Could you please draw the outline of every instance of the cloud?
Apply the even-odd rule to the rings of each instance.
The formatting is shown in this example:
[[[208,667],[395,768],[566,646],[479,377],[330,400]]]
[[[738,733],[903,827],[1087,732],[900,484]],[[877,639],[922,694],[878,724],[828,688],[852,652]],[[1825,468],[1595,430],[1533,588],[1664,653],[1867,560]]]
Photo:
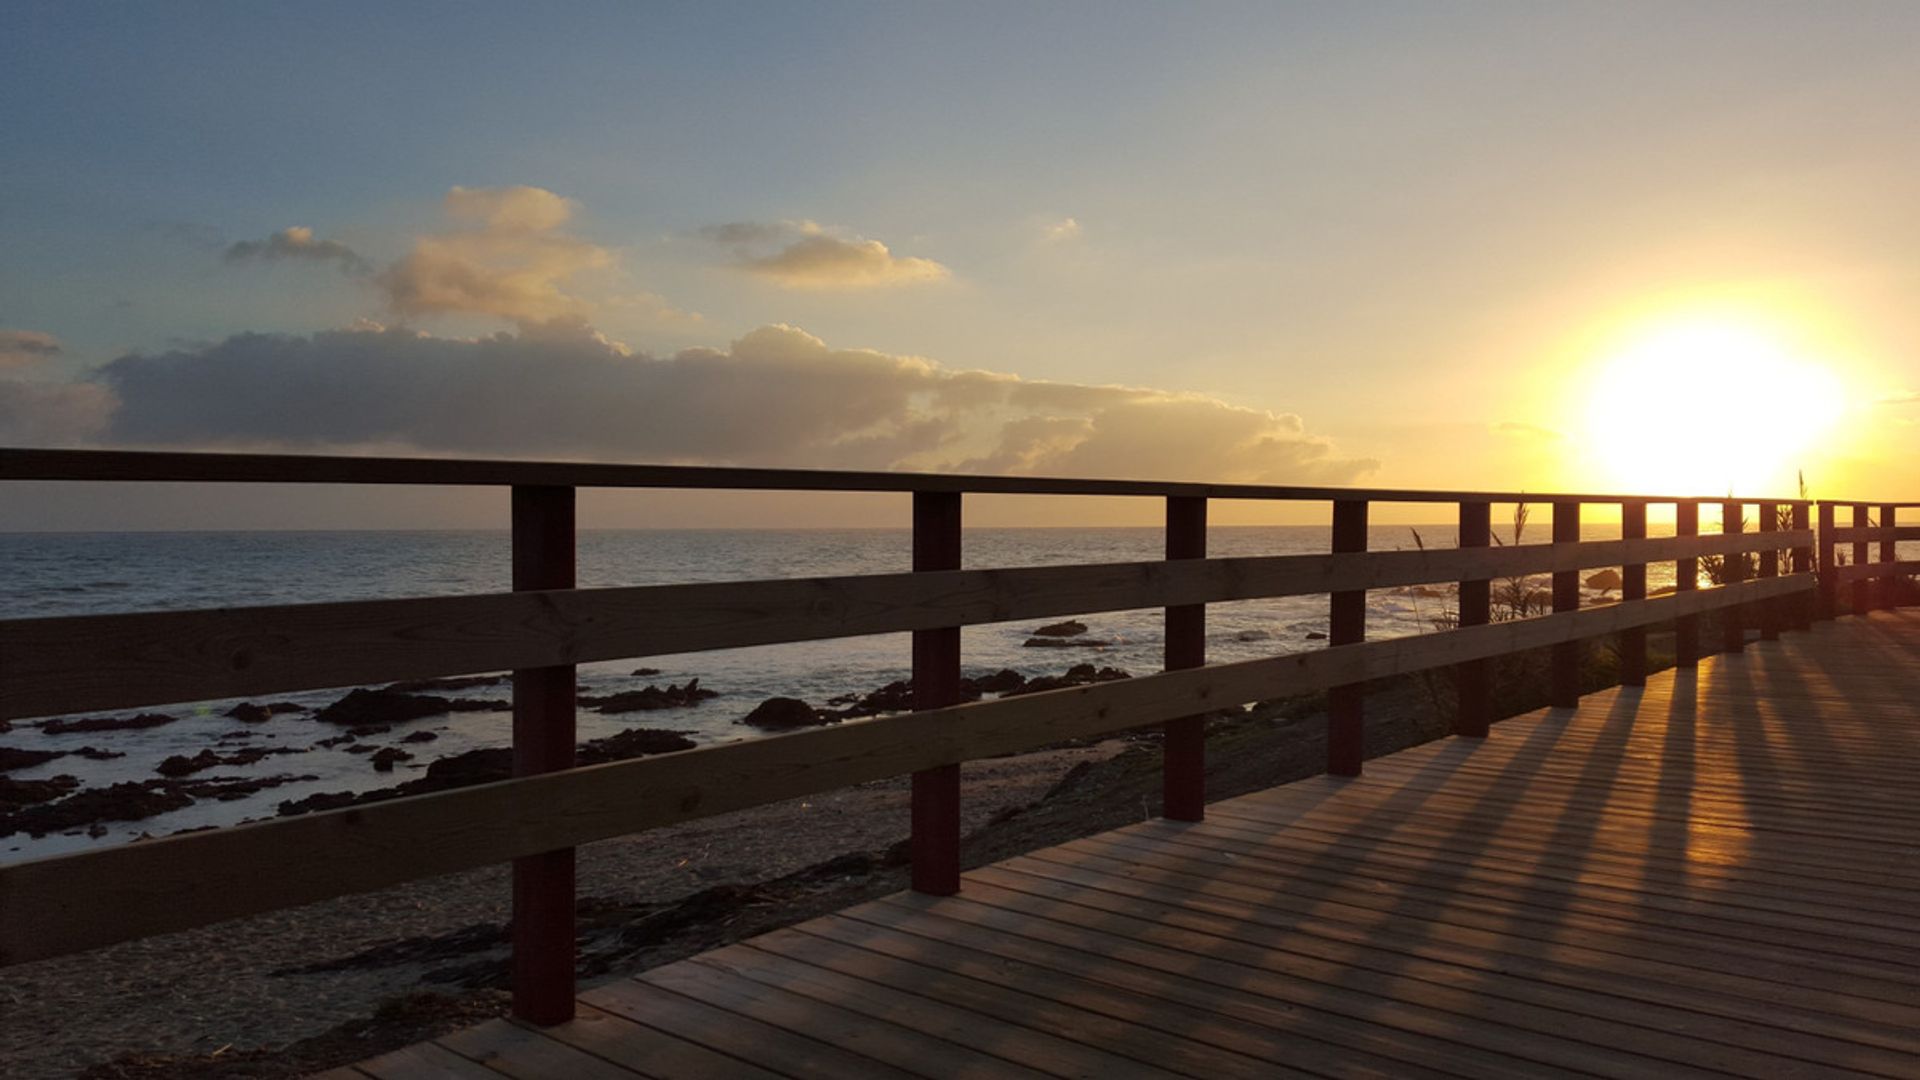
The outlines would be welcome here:
[[[227,262],[297,260],[318,263],[335,262],[343,272],[358,274],[367,272],[371,267],[363,258],[346,245],[336,241],[316,239],[310,226],[293,226],[274,233],[264,240],[237,242],[226,248],[224,257]]]
[[[1898,406],[1899,405],[1920,404],[1920,391],[1908,391],[1886,394],[1877,399],[1877,404]]]
[[[45,447],[78,445],[92,441],[106,431],[115,406],[115,396],[109,388],[92,382],[49,382],[0,379],[0,445]]]
[[[1049,243],[1058,243],[1078,238],[1082,232],[1082,226],[1074,217],[1067,217],[1056,221],[1047,223],[1042,226],[1042,238]]]
[[[304,335],[242,334],[211,345],[117,359],[98,375],[120,404],[103,439],[130,445],[312,449],[402,447],[429,453],[587,457],[596,459],[893,469],[898,468],[1306,483],[1352,483],[1376,463],[1342,457],[1293,416],[1234,406],[1211,398],[1146,389],[1026,380],[1011,374],[950,369],[924,358],[834,347],[792,326],[762,326],[723,349],[697,348],[662,357],[629,352],[580,324],[548,323],[534,330],[462,340],[378,327]]]
[[[594,305],[565,289],[568,283],[583,272],[611,267],[617,262],[612,251],[561,232],[577,204],[548,190],[532,187],[480,188],[453,187],[442,204],[447,215],[467,227],[417,238],[411,251],[376,278],[391,311],[402,316],[437,314],[479,314],[499,317],[525,326],[555,320],[580,320],[591,314]]]
[[[38,364],[62,352],[62,346],[54,335],[39,331],[0,329],[0,368],[19,368]]]
[[[857,290],[939,282],[952,276],[949,268],[927,258],[896,255],[879,240],[840,236],[812,221],[775,223],[738,222],[702,227],[700,235],[734,249],[736,268],[771,281],[784,288],[807,290]]]

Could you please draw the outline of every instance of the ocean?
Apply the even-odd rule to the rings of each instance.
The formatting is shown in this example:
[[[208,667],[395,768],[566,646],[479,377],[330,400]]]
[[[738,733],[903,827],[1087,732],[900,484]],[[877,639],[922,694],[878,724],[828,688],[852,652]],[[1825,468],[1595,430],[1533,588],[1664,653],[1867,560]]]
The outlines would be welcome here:
[[[506,591],[510,586],[510,538],[504,530],[405,532],[0,533],[0,619]],[[404,748],[416,756],[387,773],[375,772],[364,755],[313,744],[340,731],[299,712],[249,726],[222,715],[235,701],[213,701],[110,713],[163,712],[179,720],[148,729],[50,735],[23,723],[0,737],[0,746],[57,751],[88,745],[125,754],[105,761],[68,756],[5,774],[18,781],[70,774],[87,786],[156,779],[156,765],[171,755],[244,746],[282,747],[295,751],[195,775],[199,777],[310,775],[235,801],[208,800],[140,821],[107,824],[103,832],[0,837],[0,861],[11,861],[187,829],[273,816],[280,802],[322,792],[388,787],[411,777],[436,757],[509,742],[510,718],[506,711],[464,713],[415,721],[365,741]],[[720,695],[691,708],[613,715],[581,710],[578,730],[583,741],[638,727],[682,730],[702,745],[758,736],[736,721],[769,696],[799,697],[817,706],[836,696],[867,692],[909,675],[909,635],[888,635],[587,664],[580,669],[581,693],[603,694],[695,679]],[[591,587],[896,572],[910,568],[910,532],[897,530],[613,530],[580,533],[577,581]],[[1099,648],[1026,648],[1034,623],[976,626],[963,630],[963,667],[970,676],[1011,668],[1028,677],[1055,674],[1083,661],[1145,675],[1161,667],[1161,610],[1151,609],[1082,616]],[[970,529],[964,536],[963,563],[971,569],[1160,559],[1164,534],[1157,528]],[[1207,627],[1208,660],[1224,662],[1319,648],[1328,625],[1325,596],[1209,605]],[[1386,638],[1428,631],[1453,601],[1444,588],[1380,590],[1368,596],[1368,636]],[[1330,538],[1325,526],[1213,527],[1208,554],[1222,557],[1324,553]],[[1417,543],[1409,526],[1375,526],[1368,535],[1371,550],[1410,549]],[[318,709],[343,695],[339,689],[271,696]],[[1455,532],[1449,525],[1417,527],[1427,546],[1452,546]],[[1651,587],[1671,583],[1672,565],[1650,566]],[[1586,539],[1616,538],[1617,525],[1583,528]],[[481,687],[458,696],[506,698],[506,687]],[[399,744],[401,736],[423,730],[438,736],[425,744]],[[1525,539],[1544,542],[1546,529],[1536,524]],[[635,676],[642,665],[660,674]]]

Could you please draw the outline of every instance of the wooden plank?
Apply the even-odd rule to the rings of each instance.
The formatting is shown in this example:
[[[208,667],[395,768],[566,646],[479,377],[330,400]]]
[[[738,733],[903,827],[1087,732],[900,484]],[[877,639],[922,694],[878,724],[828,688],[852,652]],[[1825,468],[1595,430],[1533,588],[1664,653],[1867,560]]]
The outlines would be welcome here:
[[[1541,493],[1374,489],[957,474],[466,459],[0,448],[0,480],[284,483],[616,487],[677,489],[783,490],[903,493],[917,491],[1017,494],[1228,498],[1323,501],[1352,496],[1387,502],[1455,502],[1470,498],[1499,503],[1542,499]],[[1677,496],[1612,494],[1571,496],[1587,501],[1673,502]]]
[[[1920,561],[1908,560],[1891,562],[1873,562],[1849,565],[1837,568],[1837,581],[1843,584],[1855,584],[1864,580],[1901,576],[1920,575]]]
[[[526,1026],[505,1020],[494,1020],[478,1026],[459,1030],[434,1041],[443,1048],[516,1080],[543,1080],[563,1076],[573,1080],[632,1080],[637,1077],[655,1077],[658,1073],[643,1073],[595,1056]]]
[[[948,895],[958,889],[961,829],[959,763],[949,762],[914,771],[911,780],[910,809],[910,852],[912,888],[931,895]],[[951,707],[961,701],[961,628],[957,625],[913,631],[912,641],[913,708],[918,712]],[[916,492],[913,497],[913,572],[924,573],[958,570],[962,559],[962,496],[957,493]]]
[[[1550,704],[1555,707],[1570,708],[1578,706],[1585,650],[1581,641],[1573,640],[1554,644],[1550,658]],[[1556,543],[1577,544],[1580,539],[1581,503],[1570,500],[1556,500],[1552,505],[1552,536]],[[1552,574],[1552,608],[1555,614],[1576,612],[1580,607],[1580,574],[1575,570],[1562,570]]]
[[[1784,577],[1547,617],[1202,668],[953,707],[512,780],[342,810],[0,866],[0,906],[17,915],[0,924],[0,966],[328,898],[942,765],[1150,724],[1227,705],[1438,667],[1662,620],[1684,612],[1800,590],[1802,579]]]
[[[620,1015],[592,1004],[604,995],[598,989],[583,994],[573,1021],[541,1030],[538,1035],[642,1075],[667,1080],[683,1077],[738,1077],[742,1080],[774,1080],[789,1074],[768,1070],[735,1056],[666,1031],[659,1024],[690,1032],[710,1029],[718,1023],[743,1040],[759,1035],[752,1025],[733,1024],[730,1016],[662,991],[641,990],[627,995],[625,1007],[634,1015]],[[545,1076],[572,1074],[549,1072]]]
[[[1190,716],[1167,721],[1163,728],[1162,753],[1162,814],[1171,820],[1197,821],[1204,817],[1206,765],[1206,717]],[[1164,608],[1163,666],[1167,671],[1201,667],[1205,662],[1205,606],[1200,604],[1172,605]],[[1166,502],[1165,551],[1168,561],[1204,559],[1207,540],[1207,501],[1174,497]]]
[[[1327,772],[1337,776],[1357,776],[1362,772],[1365,743],[1364,718],[1365,681],[1337,684],[1328,689],[1326,738]],[[1350,646],[1363,642],[1366,634],[1366,590],[1343,590],[1329,594],[1329,647]],[[1363,500],[1345,500],[1334,503],[1331,544],[1336,553],[1365,552],[1368,540],[1368,503]]]
[[[1454,735],[1472,738],[1485,738],[1491,719],[1491,662],[1486,660],[1473,660],[1455,666],[1456,705],[1453,727]],[[1457,582],[1456,626],[1463,627],[1486,625],[1491,621],[1491,581],[1483,579]],[[1461,502],[1458,511],[1458,545],[1461,549],[1476,550],[1489,548],[1491,539],[1491,506],[1483,502]],[[1623,514],[1637,510],[1644,518],[1645,504],[1627,504]]]
[[[1,620],[0,719],[248,696],[403,679],[493,671],[1089,613],[1357,590],[1611,564],[1630,557],[1671,558],[1677,550],[1713,553],[1724,537],[1563,545],[1171,561],[549,591],[188,611]]]
[[[1920,540],[1920,526],[1887,526],[1884,522],[1877,526],[1858,526],[1836,527],[1833,531],[1833,539],[1838,542],[1878,541],[1883,543],[1890,542]],[[1879,503],[1883,510],[1899,508]]]
[[[433,1043],[422,1043],[400,1049],[359,1063],[356,1067],[376,1080],[498,1080],[501,1074]]]

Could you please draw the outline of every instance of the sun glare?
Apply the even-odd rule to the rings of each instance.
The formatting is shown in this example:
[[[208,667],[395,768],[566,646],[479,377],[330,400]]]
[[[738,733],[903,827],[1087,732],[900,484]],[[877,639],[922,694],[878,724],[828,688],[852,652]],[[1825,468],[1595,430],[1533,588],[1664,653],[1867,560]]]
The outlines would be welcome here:
[[[1795,472],[1805,455],[1835,426],[1845,408],[1841,382],[1832,370],[1795,352],[1782,337],[1755,325],[1723,318],[1662,323],[1633,337],[1597,365],[1588,398],[1587,441],[1602,474],[1623,489],[1650,493],[1792,495]]]

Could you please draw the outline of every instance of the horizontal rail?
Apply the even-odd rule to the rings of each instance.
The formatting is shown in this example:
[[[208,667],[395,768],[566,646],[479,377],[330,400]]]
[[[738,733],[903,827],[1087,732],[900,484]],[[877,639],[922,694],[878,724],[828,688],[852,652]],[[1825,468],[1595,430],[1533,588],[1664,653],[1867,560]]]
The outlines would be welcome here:
[[[1152,724],[1236,704],[1505,655],[1809,590],[1814,580],[1799,574],[1452,631],[1151,675],[1128,680],[949,707],[659,756],[527,777],[359,807],[42,859],[0,868],[0,967],[387,886],[919,770]]]
[[[1830,538],[1837,543],[1872,541],[1887,541],[1920,540],[1920,526],[1881,526],[1836,527],[1830,531]]]
[[[0,719],[239,697],[414,678],[547,666],[1111,611],[1430,584],[1812,545],[1811,531],[1790,531],[1458,549],[1183,560],[548,591],[0,621],[0,657],[5,657],[6,677],[0,684]]]
[[[1848,565],[1835,568],[1836,581],[1841,584],[1877,578],[1920,574],[1920,561],[1901,561],[1899,562],[1874,562]]]
[[[1382,502],[1514,502],[1579,501],[1599,504],[1631,502],[1726,502],[1730,496],[1593,495],[1386,489],[923,473],[499,460],[0,448],[0,480],[380,484],[838,491],[853,492],[953,492],[999,494],[1183,497],[1295,501],[1366,500]],[[1737,501],[1800,504],[1808,500],[1742,498]]]

